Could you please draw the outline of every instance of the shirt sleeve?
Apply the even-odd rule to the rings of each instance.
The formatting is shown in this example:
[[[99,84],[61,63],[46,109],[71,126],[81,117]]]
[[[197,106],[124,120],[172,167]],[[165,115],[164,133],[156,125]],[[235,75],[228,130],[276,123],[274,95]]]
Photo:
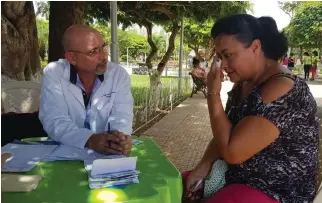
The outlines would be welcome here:
[[[303,125],[309,121],[307,120],[315,120],[315,116],[314,109],[312,106],[316,105],[315,100],[309,98],[309,90],[300,88],[301,90],[292,89],[287,93],[276,100],[272,102],[267,104],[263,103],[262,98],[257,93],[257,98],[253,97],[248,105],[250,109],[250,116],[260,116],[267,119],[271,122],[282,132],[284,132],[294,128],[294,126],[299,125]]]
[[[116,130],[122,132],[127,135],[131,135],[132,133],[133,111],[133,98],[131,92],[131,86],[130,77],[126,71],[124,70],[121,74],[120,79],[119,88],[116,93],[114,102],[112,108],[108,123],[110,123],[111,130]],[[105,129],[108,130],[108,126],[106,126]]]
[[[79,128],[76,124],[71,118],[68,113],[68,109],[67,105],[60,80],[59,75],[53,70],[58,64],[52,63],[47,66],[44,72],[43,80],[42,84],[40,104],[39,113],[39,118],[42,124],[44,129],[49,136],[54,140],[63,144],[80,148],[84,148],[86,143],[89,138],[93,133],[91,130],[84,128]]]

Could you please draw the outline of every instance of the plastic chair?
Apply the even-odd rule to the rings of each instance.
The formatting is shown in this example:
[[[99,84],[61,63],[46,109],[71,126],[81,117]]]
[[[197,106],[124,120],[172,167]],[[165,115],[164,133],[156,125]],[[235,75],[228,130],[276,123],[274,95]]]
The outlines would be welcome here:
[[[28,81],[12,81],[8,82],[5,82],[1,84],[1,93],[2,113],[14,112],[15,113],[31,113],[37,111],[38,111],[39,107],[40,99],[41,88],[41,84],[36,82]]]

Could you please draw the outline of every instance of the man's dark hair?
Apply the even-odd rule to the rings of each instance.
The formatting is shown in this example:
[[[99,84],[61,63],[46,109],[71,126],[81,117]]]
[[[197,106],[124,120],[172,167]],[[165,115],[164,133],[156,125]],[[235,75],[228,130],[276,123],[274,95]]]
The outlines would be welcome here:
[[[192,64],[193,62],[193,65],[196,65],[200,63],[200,60],[194,57],[193,60]]]

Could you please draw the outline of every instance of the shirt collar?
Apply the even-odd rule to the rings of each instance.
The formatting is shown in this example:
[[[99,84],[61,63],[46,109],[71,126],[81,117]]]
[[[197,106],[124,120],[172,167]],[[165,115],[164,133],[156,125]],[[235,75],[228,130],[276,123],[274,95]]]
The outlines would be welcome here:
[[[75,68],[71,63],[70,66],[70,82],[76,85],[77,79],[77,72]],[[104,74],[100,75],[97,76],[102,83],[104,80]]]

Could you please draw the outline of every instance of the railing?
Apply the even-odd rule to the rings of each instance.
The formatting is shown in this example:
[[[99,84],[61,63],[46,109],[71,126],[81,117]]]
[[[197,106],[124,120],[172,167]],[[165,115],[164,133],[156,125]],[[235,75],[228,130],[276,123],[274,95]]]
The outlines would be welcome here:
[[[190,77],[180,78],[167,78],[163,80],[158,86],[152,88],[144,86],[140,87],[132,84],[132,93],[134,100],[134,113],[133,124],[134,132],[141,132],[148,128],[149,123],[161,115],[172,110],[175,106],[185,99],[191,92],[192,85],[192,81]],[[179,89],[179,83],[181,80],[181,92]]]

